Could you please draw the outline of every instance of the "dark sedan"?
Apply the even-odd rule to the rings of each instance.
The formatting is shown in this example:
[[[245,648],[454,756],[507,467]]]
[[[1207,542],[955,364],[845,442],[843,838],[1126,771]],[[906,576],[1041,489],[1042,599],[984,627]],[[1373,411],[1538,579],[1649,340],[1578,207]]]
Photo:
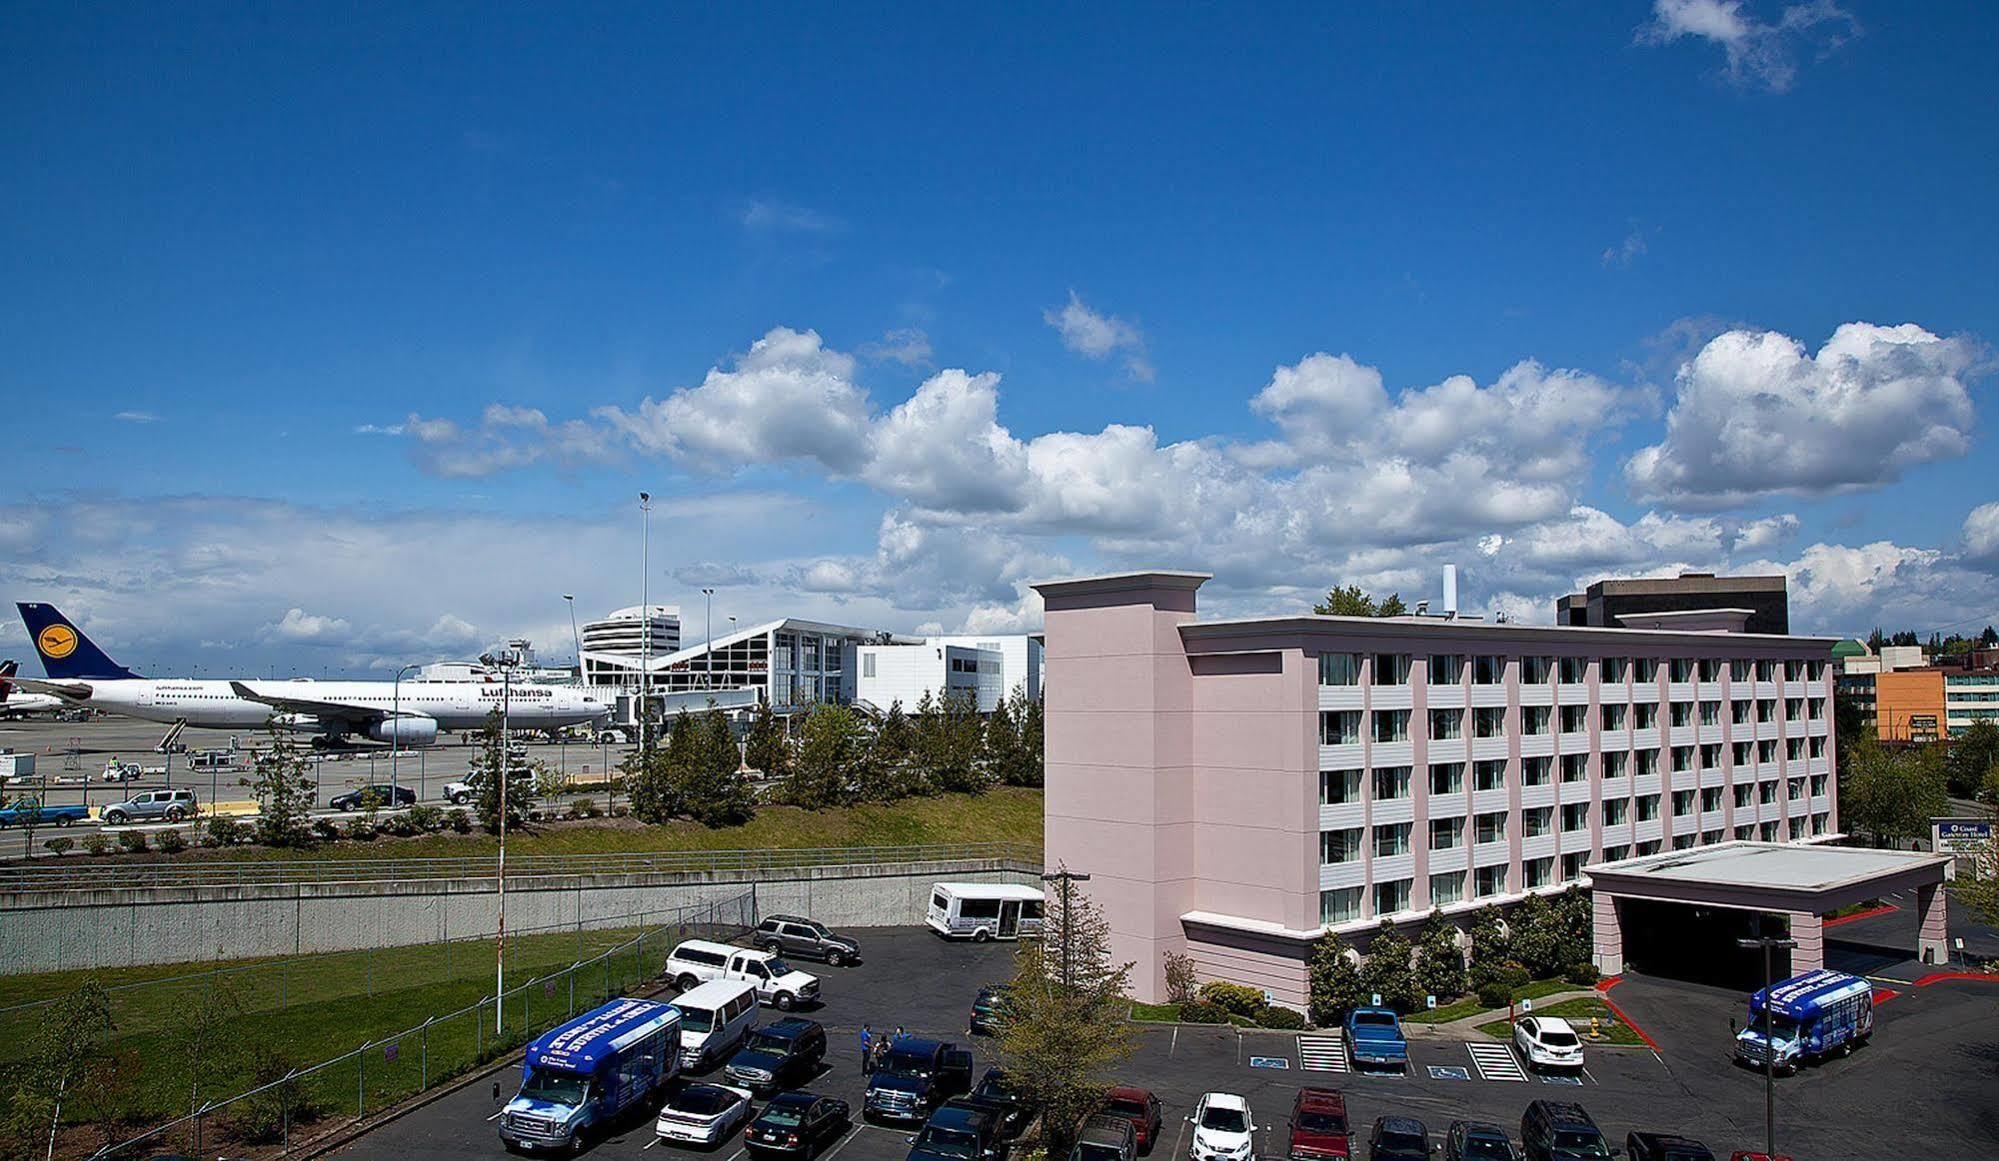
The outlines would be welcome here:
[[[745,1131],[744,1142],[752,1156],[809,1159],[827,1144],[839,1138],[851,1126],[851,1110],[847,1101],[803,1091],[787,1091],[774,1096]]]
[[[414,805],[417,800],[416,792],[410,787],[375,784],[361,787],[330,799],[328,804],[331,809],[338,811],[355,811],[365,809],[369,798],[377,808],[400,807]]]

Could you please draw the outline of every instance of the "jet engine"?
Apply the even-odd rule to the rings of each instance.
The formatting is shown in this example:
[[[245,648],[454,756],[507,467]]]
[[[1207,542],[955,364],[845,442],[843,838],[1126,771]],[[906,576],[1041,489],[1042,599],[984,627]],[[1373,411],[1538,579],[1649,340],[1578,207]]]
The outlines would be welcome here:
[[[396,742],[406,746],[427,746],[435,743],[439,733],[439,725],[435,719],[427,716],[415,715],[387,719],[373,723],[366,728],[366,736],[378,742]]]

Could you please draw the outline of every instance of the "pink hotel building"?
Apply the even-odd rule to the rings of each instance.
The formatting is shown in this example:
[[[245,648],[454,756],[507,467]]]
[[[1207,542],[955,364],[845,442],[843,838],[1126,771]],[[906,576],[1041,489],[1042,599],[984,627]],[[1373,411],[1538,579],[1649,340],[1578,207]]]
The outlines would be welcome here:
[[[1303,1005],[1310,943],[1325,931],[1369,933],[1383,917],[1415,923],[1436,907],[1449,915],[1565,888],[1593,864],[1741,839],[1802,843],[1835,834],[1829,639],[1727,632],[1742,619],[1731,610],[1651,615],[1640,628],[1530,626],[1434,616],[1362,618],[1297,615],[1205,622],[1195,620],[1195,595],[1206,573],[1144,572],[1038,583],[1046,608],[1047,863],[1087,872],[1141,1000],[1163,1000],[1163,953],[1186,951],[1204,975],[1268,988],[1280,1002]]]

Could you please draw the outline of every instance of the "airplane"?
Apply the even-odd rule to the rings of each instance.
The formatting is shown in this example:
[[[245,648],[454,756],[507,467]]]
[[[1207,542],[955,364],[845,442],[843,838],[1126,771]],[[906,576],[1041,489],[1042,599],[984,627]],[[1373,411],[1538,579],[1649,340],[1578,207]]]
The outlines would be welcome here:
[[[315,735],[314,744],[345,745],[353,737],[420,747],[434,743],[441,732],[483,729],[491,711],[506,697],[511,725],[524,730],[550,730],[607,717],[611,708],[584,689],[512,682],[510,692],[497,680],[414,680],[399,683],[368,681],[148,679],[116,663],[52,604],[23,602],[16,604],[42,661],[47,679],[15,678],[22,687],[72,704],[145,720],[221,729],[276,727]]]
[[[10,659],[0,663],[0,720],[40,713],[52,713],[62,710],[67,704],[61,698],[47,694],[17,692],[14,679],[18,671],[18,663]]]

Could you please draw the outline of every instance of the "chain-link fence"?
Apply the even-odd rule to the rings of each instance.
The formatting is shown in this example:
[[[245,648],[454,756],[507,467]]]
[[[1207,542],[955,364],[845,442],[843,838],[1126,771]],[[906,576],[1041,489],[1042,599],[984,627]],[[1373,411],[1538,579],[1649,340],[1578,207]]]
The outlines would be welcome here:
[[[366,1116],[504,1054],[565,1019],[658,978],[668,951],[685,937],[735,938],[755,925],[754,892],[711,903],[637,914],[617,929],[509,932],[506,941],[506,987],[495,999],[495,938],[272,961],[113,988],[112,1074],[122,1091],[101,1099],[102,1121],[65,1128],[56,1150],[67,1157],[139,1157],[163,1153],[280,1152],[347,1120]],[[49,1015],[48,1000],[0,1009],[0,1054],[19,1047],[37,1018]]]

